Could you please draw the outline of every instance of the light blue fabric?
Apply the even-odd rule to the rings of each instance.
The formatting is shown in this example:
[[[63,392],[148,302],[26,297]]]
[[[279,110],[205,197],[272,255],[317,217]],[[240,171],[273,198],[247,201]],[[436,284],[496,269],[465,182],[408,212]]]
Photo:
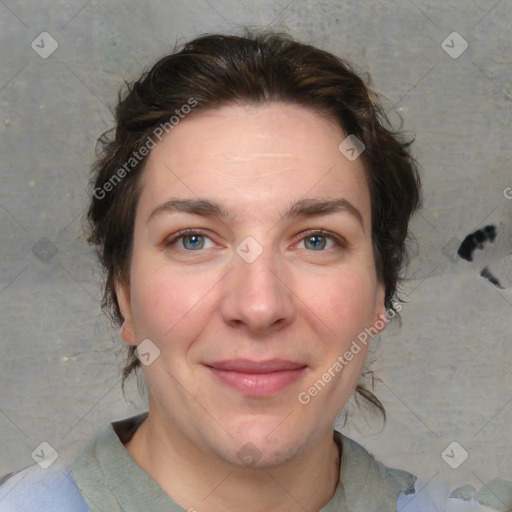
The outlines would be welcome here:
[[[416,481],[416,486],[417,492],[410,495],[401,494],[398,499],[397,506],[397,512],[497,512],[501,510],[512,510],[509,505],[506,509],[503,505],[507,506],[506,502],[496,502],[496,507],[488,506],[483,505],[473,498],[460,498],[451,496],[454,489],[449,486],[447,482],[430,477],[425,477]]]
[[[398,496],[397,509],[398,512],[441,512],[442,509],[438,508],[430,496],[426,493],[415,493],[411,495],[406,495],[402,493]]]
[[[17,472],[0,484],[0,512],[91,512],[77,486],[69,467],[65,467],[58,469],[42,469],[38,465],[34,465]]]

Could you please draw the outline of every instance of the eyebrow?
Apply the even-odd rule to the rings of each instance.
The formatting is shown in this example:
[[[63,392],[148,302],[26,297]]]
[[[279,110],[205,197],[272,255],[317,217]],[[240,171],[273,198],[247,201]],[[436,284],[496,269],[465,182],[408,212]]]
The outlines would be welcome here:
[[[347,213],[354,217],[359,223],[364,231],[363,217],[359,210],[350,202],[343,198],[330,199],[312,198],[305,198],[297,201],[285,208],[280,214],[282,220],[321,215],[327,215],[337,213]],[[234,221],[235,215],[227,210],[219,203],[215,201],[206,199],[199,198],[197,199],[171,199],[161,204],[154,209],[149,216],[147,222],[159,214],[166,212],[177,212],[193,214],[208,217],[217,217],[224,221]]]

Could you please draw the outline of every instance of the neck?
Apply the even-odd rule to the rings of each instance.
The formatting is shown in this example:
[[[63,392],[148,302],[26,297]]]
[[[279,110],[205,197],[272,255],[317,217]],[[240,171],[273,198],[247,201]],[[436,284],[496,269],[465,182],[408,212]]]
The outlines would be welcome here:
[[[153,478],[172,499],[186,510],[206,512],[235,511],[266,512],[270,510],[277,512],[291,512],[309,510],[320,510],[333,496],[340,480],[340,454],[331,432],[308,452],[302,454],[299,461],[294,459],[270,469],[240,467],[229,464],[215,456],[203,452],[181,432],[153,417],[151,413],[125,447],[138,464]]]

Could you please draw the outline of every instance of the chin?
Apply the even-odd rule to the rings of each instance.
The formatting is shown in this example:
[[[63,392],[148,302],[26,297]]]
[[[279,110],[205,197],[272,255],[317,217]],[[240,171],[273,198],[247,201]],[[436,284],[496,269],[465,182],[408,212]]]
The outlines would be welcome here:
[[[250,431],[244,430],[241,426],[238,433],[227,439],[227,443],[232,443],[228,450],[229,454],[227,461],[238,466],[263,469],[269,469],[280,465],[294,458],[302,449],[303,442],[298,432],[295,436],[283,429],[279,434],[276,429],[276,422],[274,418],[270,429],[267,424],[258,429],[253,423]],[[226,457],[219,454],[222,458]],[[282,422],[282,418],[278,421]]]
[[[272,469],[281,465],[294,459],[300,450],[298,446],[282,446],[276,447],[268,444],[262,445],[249,441],[236,447],[236,452],[231,454],[228,462],[241,468],[260,469]]]

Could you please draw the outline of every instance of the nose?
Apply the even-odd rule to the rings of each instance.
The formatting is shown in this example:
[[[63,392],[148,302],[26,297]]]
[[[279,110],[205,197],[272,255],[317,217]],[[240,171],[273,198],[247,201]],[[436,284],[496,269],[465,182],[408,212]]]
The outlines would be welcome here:
[[[231,270],[224,281],[224,292],[221,304],[221,313],[225,322],[233,327],[244,328],[251,332],[270,334],[276,330],[279,330],[292,323],[296,314],[296,298],[290,285],[290,278],[286,271],[285,262],[279,259],[279,255],[273,251],[271,247],[261,247],[262,251],[252,262],[248,252],[234,252]],[[254,245],[249,250],[254,251]]]

